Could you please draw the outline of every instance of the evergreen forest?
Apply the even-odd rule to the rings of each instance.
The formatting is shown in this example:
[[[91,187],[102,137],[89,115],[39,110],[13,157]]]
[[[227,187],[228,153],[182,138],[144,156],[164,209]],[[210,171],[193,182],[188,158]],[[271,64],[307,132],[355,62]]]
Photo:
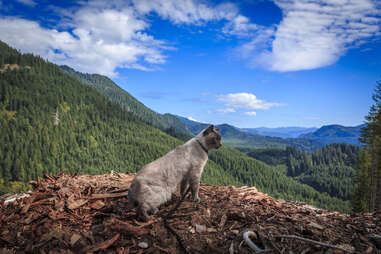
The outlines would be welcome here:
[[[325,146],[312,152],[307,152],[299,150],[293,147],[288,147],[285,149],[240,149],[251,157],[264,162],[276,168],[284,174],[296,180],[301,183],[307,184],[320,192],[326,192],[331,196],[346,200],[350,200],[353,192],[354,180],[356,172],[355,168],[359,157],[361,148],[353,145],[343,143],[341,144],[334,143]]]

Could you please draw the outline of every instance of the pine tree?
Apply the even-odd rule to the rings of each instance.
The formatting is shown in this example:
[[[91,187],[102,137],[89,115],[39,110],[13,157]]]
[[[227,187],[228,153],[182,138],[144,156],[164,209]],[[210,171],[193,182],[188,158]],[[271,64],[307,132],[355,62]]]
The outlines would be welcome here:
[[[356,182],[352,198],[352,206],[354,212],[369,211],[370,203],[370,182],[369,171],[371,167],[371,158],[370,154],[366,148],[361,151],[359,159],[357,165],[356,179],[355,180]]]
[[[363,132],[360,141],[364,143],[369,151],[371,159],[371,163],[369,171],[369,177],[370,181],[369,186],[369,210],[373,211],[381,209],[381,81],[378,81],[375,91],[372,97],[375,103],[372,105],[368,114],[366,117],[366,125],[363,129]]]

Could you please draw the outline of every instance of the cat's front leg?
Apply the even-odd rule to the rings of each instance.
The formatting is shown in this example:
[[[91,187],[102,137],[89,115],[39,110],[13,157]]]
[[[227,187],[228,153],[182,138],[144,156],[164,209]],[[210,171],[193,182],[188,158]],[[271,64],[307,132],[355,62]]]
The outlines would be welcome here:
[[[193,200],[195,202],[200,202],[199,193],[200,180],[200,176],[192,176],[190,180],[190,186],[192,194]]]
[[[188,180],[185,176],[181,182],[180,187],[180,194],[182,198],[183,196],[184,195],[186,190],[187,190],[188,182]]]

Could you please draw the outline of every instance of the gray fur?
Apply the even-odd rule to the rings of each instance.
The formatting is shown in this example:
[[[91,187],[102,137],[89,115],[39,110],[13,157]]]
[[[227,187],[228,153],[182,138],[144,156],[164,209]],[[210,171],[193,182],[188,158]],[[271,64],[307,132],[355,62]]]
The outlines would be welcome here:
[[[195,202],[201,201],[198,195],[201,175],[204,167],[208,159],[208,155],[201,146],[203,146],[208,150],[217,149],[221,146],[221,136],[218,129],[214,130],[213,124],[196,136],[182,145],[177,147],[162,157],[144,166],[136,175],[130,186],[128,193],[129,204],[130,203],[137,207],[138,217],[146,221],[150,218],[147,213],[153,213],[157,212],[159,206],[170,200],[172,195],[180,184],[181,195],[184,193],[188,185],[190,185],[192,195]]]

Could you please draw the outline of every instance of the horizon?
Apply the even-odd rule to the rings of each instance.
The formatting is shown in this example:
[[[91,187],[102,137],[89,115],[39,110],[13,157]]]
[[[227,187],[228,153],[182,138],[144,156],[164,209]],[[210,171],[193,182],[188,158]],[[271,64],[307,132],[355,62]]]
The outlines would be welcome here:
[[[68,65],[76,71],[106,75],[122,88],[148,107],[158,113],[169,113],[202,122],[220,124],[224,123],[241,128],[287,128],[292,127],[315,128],[335,124],[351,127],[363,124],[373,102],[371,97],[381,74],[381,2],[369,0],[356,1],[352,0],[336,2],[300,0],[214,1],[188,0],[182,4],[174,0],[80,1],[50,2],[34,0],[17,0],[10,3],[0,0],[0,39],[23,53],[33,53],[59,65]]]
[[[291,128],[300,128],[309,129],[314,128],[319,129],[325,126],[331,126],[336,125],[344,127],[358,127],[365,124],[366,123],[357,124],[359,125],[347,126],[338,124],[332,123],[334,124],[330,124],[318,126],[304,127],[306,126],[287,126],[269,127],[265,126],[249,127],[238,127],[228,123],[216,123],[204,122],[194,121],[194,119],[191,119],[184,117],[185,118],[192,121],[197,122],[201,124],[205,124],[222,125],[228,125],[239,128],[240,129],[258,129],[262,128],[267,129],[272,129]],[[182,117],[184,116],[179,116]],[[177,114],[176,116],[178,116]]]

